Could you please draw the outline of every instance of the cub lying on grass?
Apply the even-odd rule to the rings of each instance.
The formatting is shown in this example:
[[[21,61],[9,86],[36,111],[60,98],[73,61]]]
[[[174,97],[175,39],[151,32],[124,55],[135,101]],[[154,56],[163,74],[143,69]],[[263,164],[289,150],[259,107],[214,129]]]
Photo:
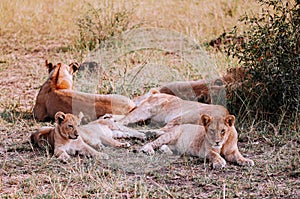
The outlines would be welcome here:
[[[80,122],[79,118],[71,114],[65,114],[62,112],[57,112],[55,116],[56,127],[43,127],[36,132],[31,135],[31,142],[35,144],[40,147],[48,143],[53,150],[55,155],[59,160],[66,161],[70,158],[70,155],[74,155],[78,153],[78,154],[86,156],[93,156],[104,159],[106,159],[109,157],[105,154],[97,151],[84,142],[79,134],[78,130],[78,126]]]
[[[204,126],[189,124],[184,124],[175,126],[171,128],[165,129],[161,136],[154,141],[147,144],[142,147],[141,151],[150,154],[154,154],[154,149],[159,148],[163,151],[170,154],[174,152],[181,154],[186,154],[203,158],[208,158],[214,169],[222,168],[226,166],[226,161],[220,156],[222,155],[228,161],[236,163],[240,165],[254,166],[254,162],[250,159],[244,158],[238,150],[237,141],[237,133],[233,125],[234,125],[235,118],[232,114],[225,117],[212,117],[203,113],[200,119],[200,124]]]
[[[76,152],[83,155],[87,154],[92,155],[99,155],[99,153],[93,149],[101,150],[103,146],[120,147],[128,147],[131,145],[127,142],[123,143],[113,138],[137,138],[142,140],[146,139],[145,134],[139,132],[133,129],[128,128],[114,122],[110,119],[105,119],[101,118],[97,120],[81,126],[78,126],[83,115],[84,114],[79,114],[79,118],[71,114],[65,114],[62,112],[58,112],[55,116],[57,127],[44,127],[40,128],[37,132],[31,135],[31,141],[41,147],[46,141],[54,151],[54,155],[59,157],[62,150],[73,155]],[[79,151],[83,149],[83,151]]]

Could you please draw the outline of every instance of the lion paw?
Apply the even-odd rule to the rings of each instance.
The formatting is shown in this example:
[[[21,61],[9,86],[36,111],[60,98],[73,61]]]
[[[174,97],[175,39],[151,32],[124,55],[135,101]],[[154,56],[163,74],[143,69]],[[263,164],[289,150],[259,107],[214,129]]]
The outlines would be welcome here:
[[[109,156],[105,153],[100,153],[100,151],[96,156],[95,155],[96,159],[108,160],[109,158]]]
[[[58,161],[59,160],[65,163],[69,160],[70,156],[68,154],[64,153],[63,153],[58,157]]]
[[[129,148],[131,146],[130,143],[126,142],[124,143],[122,143],[121,147],[124,148]]]
[[[166,145],[162,145],[160,148],[160,152],[161,151],[165,154],[169,155],[173,155],[173,153],[171,149]]]
[[[138,133],[136,137],[141,140],[146,140],[147,138],[145,134],[141,133],[139,135]]]
[[[219,159],[213,161],[212,163],[213,169],[221,169],[225,167],[226,166],[226,162],[223,158],[219,158]]]
[[[246,158],[245,158],[242,160],[237,161],[238,164],[244,166],[254,166],[254,161],[250,159]]]
[[[105,147],[101,142],[97,144],[93,147],[97,150],[98,151],[104,150],[102,149]]]
[[[149,144],[147,144],[143,146],[140,151],[141,151],[147,154],[152,155],[156,152],[154,151],[153,147]]]

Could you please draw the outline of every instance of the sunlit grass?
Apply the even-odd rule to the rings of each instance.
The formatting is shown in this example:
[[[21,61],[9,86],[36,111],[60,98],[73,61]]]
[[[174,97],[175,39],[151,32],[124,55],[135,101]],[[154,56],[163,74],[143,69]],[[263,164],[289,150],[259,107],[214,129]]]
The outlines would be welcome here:
[[[228,1],[224,0],[212,1],[207,0],[203,1],[165,1],[137,0],[128,2],[126,1],[116,0],[111,3],[104,1],[97,1],[89,0],[85,1],[73,0],[61,1],[49,0],[45,1],[31,0],[21,1],[14,0],[10,1],[0,1],[0,23],[1,25],[0,34],[8,34],[12,37],[19,37],[29,39],[23,43],[38,41],[43,43],[49,39],[70,40],[74,41],[78,35],[78,28],[77,26],[78,18],[85,15],[90,8],[101,8],[104,14],[110,12],[105,9],[119,10],[122,9],[127,9],[133,12],[133,17],[131,22],[130,20],[131,25],[140,24],[145,27],[160,27],[175,30],[183,33],[200,41],[209,40],[223,33],[223,31],[231,29],[236,23],[241,14],[247,11],[256,11],[257,5],[253,1],[240,0]]]

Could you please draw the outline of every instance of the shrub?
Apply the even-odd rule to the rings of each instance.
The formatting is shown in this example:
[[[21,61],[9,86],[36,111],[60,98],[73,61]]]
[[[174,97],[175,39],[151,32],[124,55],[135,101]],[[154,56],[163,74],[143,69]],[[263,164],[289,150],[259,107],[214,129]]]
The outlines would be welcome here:
[[[115,8],[112,3],[108,3],[104,5],[100,5],[98,9],[94,6],[90,5],[90,8],[85,15],[81,16],[78,20],[78,26],[79,34],[78,47],[81,49],[93,50],[95,48],[102,42],[113,36],[116,36],[127,30],[131,29],[130,24],[133,12],[129,10],[124,7],[120,8]]]
[[[234,43],[230,44],[225,48],[228,54],[238,59],[242,66],[246,68],[248,72],[247,80],[242,82],[240,86],[234,87],[228,86],[228,101],[229,109],[234,113],[243,117],[254,116],[258,119],[267,120],[278,125],[291,122],[296,123],[299,127],[300,75],[300,1],[259,0],[263,8],[260,17],[250,17],[246,14],[240,21],[245,23],[247,29],[239,35],[237,26],[228,34],[237,37],[241,37],[245,40],[241,43]]]

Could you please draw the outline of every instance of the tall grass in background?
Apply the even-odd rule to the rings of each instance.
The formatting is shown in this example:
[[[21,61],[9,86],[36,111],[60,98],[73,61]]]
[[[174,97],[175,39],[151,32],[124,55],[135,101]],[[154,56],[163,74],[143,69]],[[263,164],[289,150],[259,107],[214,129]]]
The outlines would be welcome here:
[[[84,1],[74,0],[59,1],[51,0],[40,1],[36,0],[29,0],[23,1],[13,0],[11,1],[0,1],[0,32],[3,37],[8,37],[12,40],[12,36],[19,39],[10,41],[17,48],[19,46],[23,48],[33,43],[33,47],[39,45],[53,45],[54,40],[63,45],[74,46],[83,48],[90,47],[101,40],[136,26],[164,28],[181,32],[197,40],[198,42],[203,43],[212,39],[234,26],[240,16],[246,11],[255,13],[258,9],[255,0],[236,0],[232,1],[224,0],[209,1],[211,0],[198,1],[194,0],[182,1],[171,0],[167,1],[138,0],[128,1],[121,0],[107,1],[88,0]],[[94,37],[97,33],[99,38]]]
[[[92,50],[96,48],[102,42],[112,37],[120,35],[123,32],[135,28],[135,26],[129,26],[132,19],[133,10],[129,10],[123,5],[120,7],[114,7],[114,2],[106,2],[106,4],[95,6],[90,5],[90,7],[86,13],[79,18],[77,23],[79,34],[78,44],[78,48],[84,48],[82,49]]]

